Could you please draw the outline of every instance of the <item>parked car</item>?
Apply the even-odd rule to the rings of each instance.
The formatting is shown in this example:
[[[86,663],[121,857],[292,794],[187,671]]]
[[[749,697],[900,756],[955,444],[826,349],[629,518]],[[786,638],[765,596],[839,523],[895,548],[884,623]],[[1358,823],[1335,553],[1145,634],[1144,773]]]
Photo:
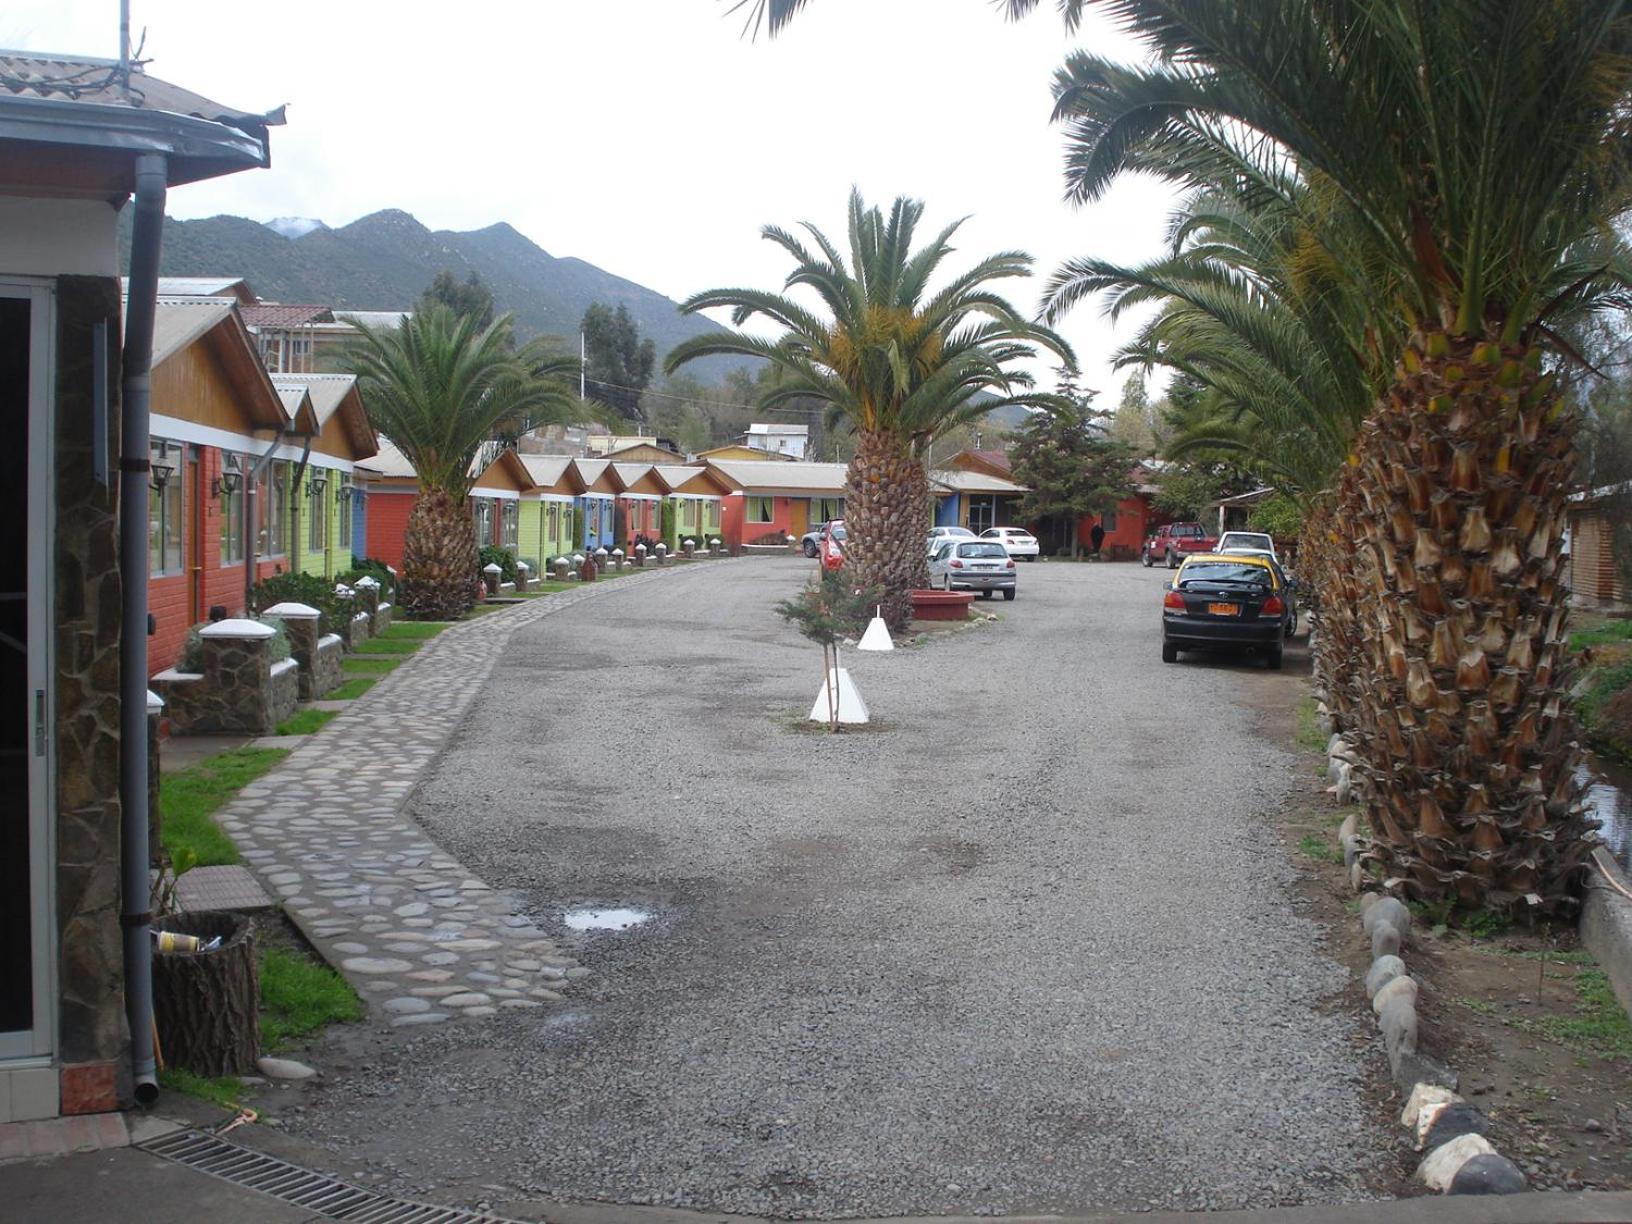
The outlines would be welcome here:
[[[982,531],[979,538],[996,540],[1002,544],[1010,556],[1023,557],[1029,561],[1036,561],[1040,553],[1040,547],[1036,538],[1027,529],[1016,527],[992,527]]]
[[[1271,559],[1257,556],[1208,554],[1187,558],[1164,591],[1162,621],[1162,661],[1176,663],[1181,650],[1228,650],[1260,653],[1271,670],[1282,666],[1284,640],[1295,622],[1292,593],[1277,564]]]
[[[1159,528],[1145,540],[1141,553],[1142,564],[1149,568],[1159,558],[1171,569],[1177,568],[1187,556],[1213,552],[1217,542],[1199,523],[1172,523]]]
[[[1005,600],[1012,601],[1016,596],[1017,575],[1015,562],[1001,542],[984,539],[952,539],[942,544],[929,560],[930,584],[948,590],[963,589],[980,591],[983,598],[989,598],[993,591],[1001,590]]]
[[[1273,537],[1266,533],[1243,531],[1227,531],[1220,537],[1214,551],[1221,554],[1232,553],[1266,555],[1272,558],[1276,557]]]
[[[926,553],[932,556],[941,544],[952,538],[972,539],[976,537],[975,533],[967,527],[957,526],[935,526],[929,531],[926,543]]]
[[[801,538],[801,549],[806,557],[815,558],[830,532],[835,540],[842,542],[847,538],[843,519],[824,522],[817,528],[804,534]]]

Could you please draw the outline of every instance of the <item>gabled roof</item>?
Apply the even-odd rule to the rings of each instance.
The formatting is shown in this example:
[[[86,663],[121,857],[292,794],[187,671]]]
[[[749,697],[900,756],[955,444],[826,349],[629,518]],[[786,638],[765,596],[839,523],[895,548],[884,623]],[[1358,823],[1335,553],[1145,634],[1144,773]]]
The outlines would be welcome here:
[[[413,311],[381,311],[341,310],[337,309],[332,311],[333,318],[337,323],[358,324],[379,328],[399,328],[404,321],[413,317]]]
[[[358,463],[357,466],[378,477],[389,479],[418,479],[416,470],[394,443],[382,435],[378,439],[378,448],[376,453],[366,461]]]
[[[499,451],[495,458],[475,475],[472,492],[482,487],[495,488],[514,488],[519,492],[530,492],[534,487],[534,482],[527,468],[513,449],[507,447]]]
[[[338,414],[348,442],[358,460],[373,455],[378,451],[379,440],[369,420],[359,392],[356,375],[331,373],[327,374],[271,374],[271,380],[281,393],[285,386],[303,385],[307,390],[320,432],[327,427],[329,421]]]
[[[949,468],[966,471],[973,470],[986,471],[993,475],[1007,478],[1012,475],[1012,465],[1005,451],[994,448],[966,448],[953,456],[948,462]]]
[[[683,457],[663,446],[645,442],[636,442],[613,451],[607,452],[597,457],[616,463],[632,463],[647,465],[669,458],[678,459]]]
[[[248,285],[242,278],[161,276],[158,280],[157,290],[158,296],[184,297],[194,296],[232,298],[241,306],[254,304],[257,299]],[[121,292],[128,294],[129,277],[121,277]]]
[[[709,465],[735,490],[757,494],[785,494],[795,496],[842,496],[845,488],[847,465],[840,463],[820,463],[770,460],[763,461],[709,460]]]
[[[780,452],[769,452],[760,448],[750,447],[743,443],[734,442],[698,452],[695,457],[699,460],[730,459],[745,461],[753,461],[764,459],[781,462],[794,462],[793,456]]]
[[[683,465],[657,465],[654,469],[659,479],[672,494],[684,492],[698,496],[719,496],[732,490],[712,467],[705,466]]]
[[[282,109],[262,114],[234,110],[147,74],[141,64],[88,57],[0,50],[0,150],[23,165],[33,186],[69,193],[89,194],[132,189],[135,156],[147,152],[165,154],[168,181],[174,186],[270,163],[267,127],[284,123]],[[75,148],[74,157],[51,155],[62,148]]]
[[[290,420],[288,432],[315,435],[321,430],[309,392],[304,384],[292,385],[275,385],[275,390]]]
[[[245,410],[253,428],[281,430],[292,427],[291,413],[285,408],[264,367],[243,324],[234,298],[180,297],[158,297],[155,309],[153,359],[154,370],[195,344],[205,343],[244,394],[235,398]]]
[[[929,474],[932,481],[950,491],[962,493],[985,494],[1019,494],[1027,491],[1027,487],[1019,484],[1010,479],[983,471],[951,469],[933,471]]]
[[[616,486],[616,474],[608,475],[609,461],[602,459],[591,459],[576,457],[571,462],[571,467],[583,491],[615,492],[615,487],[595,490],[594,486],[599,482],[606,486]]]
[[[567,489],[574,493],[582,491],[572,468],[572,457],[568,456],[536,454],[519,454],[519,458],[527,469],[535,488],[544,491],[562,491],[557,488],[565,482]]]
[[[661,491],[664,487],[660,477],[656,475],[655,465],[648,463],[622,463],[612,462],[611,466],[616,482],[623,491],[639,491],[636,487],[645,481]]]

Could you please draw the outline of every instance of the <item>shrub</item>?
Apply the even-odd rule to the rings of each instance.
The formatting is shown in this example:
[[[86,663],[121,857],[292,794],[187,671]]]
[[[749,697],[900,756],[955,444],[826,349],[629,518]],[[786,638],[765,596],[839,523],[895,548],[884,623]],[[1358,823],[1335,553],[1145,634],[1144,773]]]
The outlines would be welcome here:
[[[1248,526],[1251,530],[1264,532],[1279,539],[1296,537],[1301,529],[1303,518],[1302,509],[1292,498],[1277,492],[1253,508],[1248,518]]]
[[[323,634],[335,631],[346,622],[351,613],[351,604],[336,595],[333,583],[321,577],[303,573],[283,573],[267,579],[256,585],[253,594],[253,608],[257,613],[282,602],[298,602],[315,608],[320,612],[319,633]]]
[[[394,594],[397,585],[395,577],[386,563],[380,559],[360,557],[353,555],[351,570],[337,576],[336,581],[355,586],[356,580],[365,576],[372,577],[380,583],[382,599],[389,594]]]
[[[192,626],[187,630],[182,656],[177,665],[177,670],[189,674],[201,674],[203,670],[203,643],[200,631],[213,622],[205,621]],[[271,662],[278,662],[291,657],[291,645],[282,619],[277,617],[260,618],[263,623],[274,629],[275,633],[269,644],[269,657]]]
[[[521,559],[528,567],[530,578],[536,581],[544,572],[538,559],[534,557],[527,557]]]
[[[762,534],[747,542],[756,545],[786,545],[786,533],[776,530]]]
[[[517,578],[516,558],[508,548],[488,545],[479,550],[478,569],[484,571],[489,564],[497,563],[501,569],[501,581],[513,583]]]
[[[673,502],[665,500],[661,506],[660,517],[662,538],[669,541],[677,541],[676,518],[676,508]]]

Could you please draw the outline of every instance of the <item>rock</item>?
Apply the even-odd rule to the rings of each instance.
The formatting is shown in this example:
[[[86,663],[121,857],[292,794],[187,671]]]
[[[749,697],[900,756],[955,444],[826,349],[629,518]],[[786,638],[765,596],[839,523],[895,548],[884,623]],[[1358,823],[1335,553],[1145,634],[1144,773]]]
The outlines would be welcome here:
[[[269,1079],[293,1081],[299,1081],[311,1078],[317,1074],[314,1069],[298,1061],[267,1056],[257,1059],[257,1066],[261,1073]]]
[[[1488,1119],[1477,1107],[1465,1102],[1451,1102],[1424,1110],[1419,1122],[1419,1149],[1432,1150],[1463,1135],[1487,1135],[1490,1127]]]
[[[1363,865],[1357,859],[1350,867],[1350,878],[1351,886],[1356,892],[1361,889],[1365,881],[1365,875]]]
[[[1444,1104],[1461,1100],[1454,1091],[1440,1085],[1431,1083],[1418,1083],[1411,1090],[1400,1118],[1400,1125],[1415,1132],[1421,1111],[1428,1106]]]
[[[1402,1092],[1409,1092],[1422,1085],[1440,1086],[1454,1091],[1459,1084],[1455,1072],[1433,1058],[1416,1051],[1401,1051],[1390,1057],[1395,1086]]]
[[[1373,1011],[1379,1016],[1391,1000],[1398,998],[1408,998],[1414,1006],[1418,993],[1418,984],[1412,977],[1400,975],[1385,983],[1372,998]],[[1396,957],[1380,959],[1399,959]]]
[[[1363,917],[1381,898],[1377,893],[1367,892],[1360,897],[1360,910]]]
[[[1335,794],[1336,802],[1342,806],[1348,806],[1353,800],[1352,773],[1352,766],[1345,762],[1339,765],[1335,782]]]
[[[1524,1175],[1511,1161],[1495,1152],[1476,1154],[1464,1161],[1452,1179],[1446,1193],[1456,1195],[1482,1195],[1519,1193],[1528,1189]]]
[[[1392,980],[1405,974],[1406,968],[1403,960],[1394,955],[1386,955],[1375,959],[1365,978],[1365,988],[1368,996],[1374,998],[1379,990]]]
[[[1386,922],[1396,927],[1403,935],[1409,930],[1411,923],[1411,915],[1409,909],[1395,897],[1384,896],[1371,906],[1364,909],[1362,913],[1362,931],[1369,935],[1377,925]]]
[[[1478,1155],[1494,1155],[1494,1149],[1481,1135],[1469,1134],[1459,1137],[1433,1150],[1419,1165],[1417,1176],[1433,1190],[1443,1193],[1448,1192],[1457,1174],[1466,1162]]]
[[[1583,1130],[1589,1133],[1599,1133],[1604,1129],[1602,1124],[1599,1120],[1592,1118],[1588,1118],[1583,1125]]]
[[[1388,955],[1398,955],[1401,945],[1401,933],[1393,924],[1384,922],[1375,924],[1370,930],[1371,940],[1371,951],[1374,959]]]
[[[438,1001],[440,1006],[464,1008],[489,1004],[492,1000],[487,994],[479,992],[467,992],[459,994],[445,996]]]
[[[390,958],[351,957],[343,960],[340,965],[346,971],[361,974],[396,974],[405,973],[415,968],[411,963],[403,960]]]
[[[1344,819],[1339,829],[1339,838],[1355,836],[1359,833],[1357,813],[1350,813]]]
[[[419,997],[404,996],[387,1000],[383,1005],[385,1011],[395,1014],[409,1014],[429,1011],[431,1006],[427,999]]]
[[[1392,1060],[1398,1053],[1416,1050],[1417,1020],[1414,1003],[1410,998],[1397,997],[1386,1006],[1379,1016],[1379,1023],[1386,1046]]]

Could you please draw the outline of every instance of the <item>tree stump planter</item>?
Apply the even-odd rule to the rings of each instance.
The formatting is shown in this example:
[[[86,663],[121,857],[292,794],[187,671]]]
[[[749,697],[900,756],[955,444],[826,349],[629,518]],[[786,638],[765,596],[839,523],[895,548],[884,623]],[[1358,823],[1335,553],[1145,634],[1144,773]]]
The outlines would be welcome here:
[[[252,1072],[260,1053],[258,961],[250,921],[242,915],[221,910],[172,915],[155,922],[153,929],[211,939],[221,935],[223,944],[213,951],[192,953],[153,951],[153,1000],[160,1047],[165,1067],[179,1067],[210,1078]]]

